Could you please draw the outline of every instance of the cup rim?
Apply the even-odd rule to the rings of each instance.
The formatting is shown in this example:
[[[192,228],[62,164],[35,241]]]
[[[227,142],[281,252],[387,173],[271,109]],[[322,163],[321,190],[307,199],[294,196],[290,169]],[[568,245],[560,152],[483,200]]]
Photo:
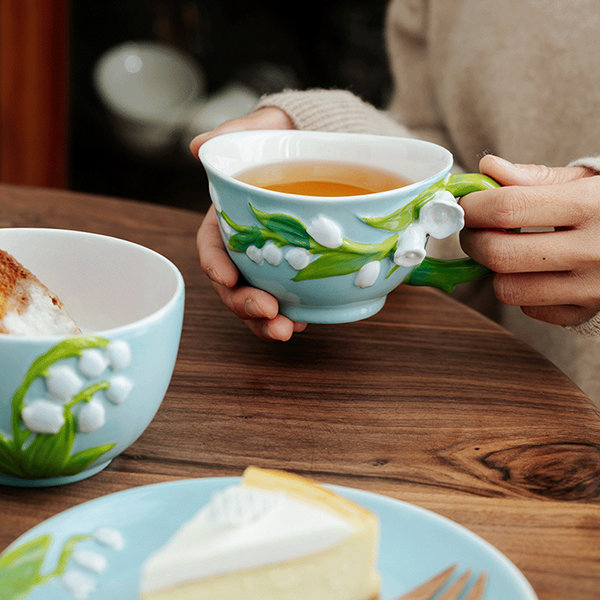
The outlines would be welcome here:
[[[392,139],[410,145],[433,148],[445,155],[446,164],[434,174],[399,188],[366,194],[347,196],[319,196],[285,193],[286,196],[304,201],[323,204],[338,203],[342,200],[348,203],[358,203],[366,200],[371,200],[375,197],[383,199],[397,193],[399,189],[404,194],[408,194],[418,188],[427,187],[439,180],[449,172],[453,165],[453,155],[448,149],[436,143],[409,137],[380,135],[376,134],[287,129],[258,129],[221,133],[203,143],[198,152],[198,158],[206,170],[240,188],[247,190],[259,190],[267,197],[275,198],[282,195],[282,192],[273,191],[246,183],[227,173],[215,166],[209,155],[212,147],[222,142],[223,138],[237,137],[242,138],[260,135],[264,136],[287,135],[294,137],[313,137],[317,136],[333,140],[337,139],[362,138],[366,143],[380,140],[389,143]]]
[[[185,287],[183,276],[178,268],[174,263],[158,252],[140,244],[114,236],[78,230],[73,230],[58,228],[38,227],[9,227],[0,229],[0,240],[3,231],[16,231],[25,233],[38,232],[51,232],[70,236],[103,238],[127,246],[137,247],[143,251],[152,255],[165,264],[175,276],[176,281],[175,290],[167,302],[151,313],[141,318],[119,326],[107,329],[102,329],[71,335],[22,335],[0,334],[0,342],[5,343],[26,343],[38,342],[42,343],[55,342],[66,339],[89,336],[96,336],[110,338],[124,335],[136,329],[145,327],[162,318],[164,314],[170,311],[184,293]]]

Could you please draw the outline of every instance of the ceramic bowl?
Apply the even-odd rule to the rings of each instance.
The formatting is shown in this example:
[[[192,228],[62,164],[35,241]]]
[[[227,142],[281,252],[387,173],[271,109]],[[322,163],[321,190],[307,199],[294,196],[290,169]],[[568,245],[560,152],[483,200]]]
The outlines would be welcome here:
[[[124,240],[85,232],[50,229],[0,229],[0,248],[10,253],[61,299],[66,309],[83,331],[76,337],[28,337],[0,334],[0,484],[23,486],[45,486],[65,484],[91,476],[104,468],[139,437],[154,417],[167,390],[177,356],[183,317],[184,283],[180,272],[170,261],[152,250]]]
[[[468,259],[457,261],[437,261],[425,256],[428,237],[443,238],[458,232],[464,225],[464,214],[456,198],[472,191],[497,186],[496,182],[479,174],[448,175],[454,161],[451,153],[441,146],[420,140],[398,137],[296,130],[232,132],[215,137],[200,146],[199,157],[208,175],[210,196],[218,214],[223,239],[231,258],[247,280],[256,287],[266,290],[279,300],[280,312],[294,320],[318,323],[335,323],[353,321],[371,316],[383,307],[387,294],[403,282],[418,285],[434,285],[450,291],[456,283],[481,277],[487,270]],[[244,183],[235,178],[240,172],[258,165],[289,160],[298,161],[340,161],[364,165],[390,171],[413,182],[403,187],[371,194],[337,197],[321,197],[277,192]]]

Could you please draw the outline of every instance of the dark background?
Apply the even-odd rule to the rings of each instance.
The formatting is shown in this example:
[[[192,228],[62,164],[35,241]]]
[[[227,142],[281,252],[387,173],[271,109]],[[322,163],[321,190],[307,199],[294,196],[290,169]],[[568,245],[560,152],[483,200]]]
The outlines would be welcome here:
[[[69,143],[69,189],[117,196],[201,210],[206,208],[205,175],[199,163],[179,147],[158,156],[140,156],[120,142],[111,129],[106,110],[93,88],[92,72],[98,58],[108,49],[126,41],[154,40],[170,44],[193,56],[205,73],[208,94],[233,80],[240,81],[260,94],[278,91],[284,87],[319,87],[348,89],[377,106],[384,106],[389,95],[390,85],[383,35],[385,0],[347,0],[288,2],[280,0],[105,0],[84,0],[71,2],[71,53]],[[264,63],[272,65],[277,76],[265,77]]]

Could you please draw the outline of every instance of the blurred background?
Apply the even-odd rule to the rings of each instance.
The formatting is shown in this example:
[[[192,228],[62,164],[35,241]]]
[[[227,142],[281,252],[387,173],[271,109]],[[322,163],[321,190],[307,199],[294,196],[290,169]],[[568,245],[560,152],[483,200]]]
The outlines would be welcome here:
[[[223,120],[247,113],[261,95],[291,88],[327,87],[348,89],[377,106],[385,106],[391,89],[383,38],[384,0],[306,0],[295,5],[275,0],[0,0],[0,182],[62,188],[204,210],[207,206],[206,182],[203,170],[186,147],[195,134],[213,127]]]

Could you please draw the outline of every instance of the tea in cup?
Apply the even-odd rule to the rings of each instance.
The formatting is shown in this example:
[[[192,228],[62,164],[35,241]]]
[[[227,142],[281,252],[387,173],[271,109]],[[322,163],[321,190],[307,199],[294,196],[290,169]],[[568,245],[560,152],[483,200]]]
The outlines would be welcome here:
[[[229,133],[211,139],[201,146],[199,156],[209,179],[209,193],[217,212],[224,243],[233,262],[251,285],[269,292],[278,299],[281,313],[296,321],[319,323],[348,322],[370,317],[383,307],[387,294],[402,283],[437,286],[450,292],[456,284],[482,277],[488,270],[470,259],[440,260],[425,256],[428,237],[441,239],[460,231],[464,225],[464,213],[456,199],[468,193],[499,186],[484,174],[449,175],[453,162],[451,153],[439,145],[416,139],[371,135],[293,130],[260,130]]]

